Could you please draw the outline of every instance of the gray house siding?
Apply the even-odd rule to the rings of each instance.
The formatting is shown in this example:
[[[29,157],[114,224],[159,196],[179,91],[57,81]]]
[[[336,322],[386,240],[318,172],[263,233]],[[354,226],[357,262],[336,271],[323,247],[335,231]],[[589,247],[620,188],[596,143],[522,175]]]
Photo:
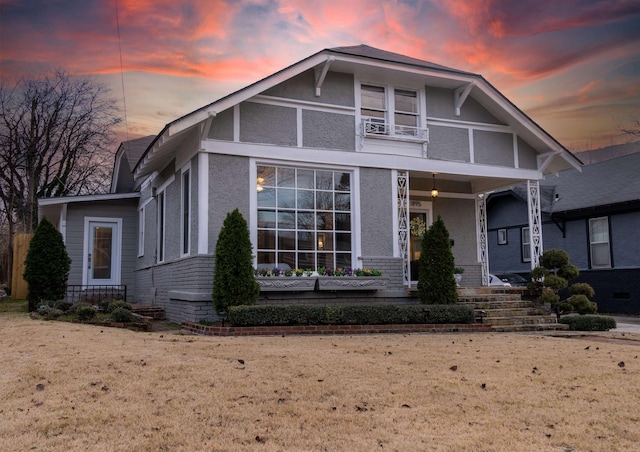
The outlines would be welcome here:
[[[454,90],[426,86],[427,116],[437,118],[476,122],[492,124],[504,124],[493,115],[474,99],[470,95],[466,100],[461,110],[461,116],[455,116],[454,101]]]
[[[209,129],[208,138],[229,141],[233,141],[234,137],[234,108],[230,108],[222,112],[218,113],[212,121],[211,128]]]
[[[133,294],[135,289],[133,274],[137,252],[137,216],[136,207],[137,199],[133,200],[127,200],[87,203],[75,203],[69,204],[67,213],[66,246],[68,254],[72,261],[68,281],[69,285],[82,285],[85,230],[85,217],[109,218],[122,218],[121,285],[128,285],[128,295]]]
[[[337,105],[350,107],[354,107],[354,80],[352,74],[334,72],[329,71],[326,76],[321,87],[321,93],[318,98],[315,94],[315,77],[314,70],[308,70],[299,75],[292,78],[265,91],[263,94],[270,96],[286,98],[310,102]]]
[[[297,132],[296,109],[287,107],[254,103],[250,102],[243,102],[240,106],[240,141],[244,142],[269,144],[287,146],[296,146],[297,142]]]
[[[476,163],[498,165],[514,167],[513,135],[509,133],[504,133],[474,130],[474,159]]]
[[[302,110],[302,128],[303,138],[302,143],[303,147],[334,149],[350,151],[355,151],[355,124],[353,115],[347,115],[317,111],[309,110]]]
[[[434,126],[429,126],[430,140],[427,149],[427,154],[429,158],[467,162],[470,162],[469,139],[469,133],[467,129],[441,126]]]
[[[517,143],[518,149],[519,167],[525,169],[537,169],[537,158],[535,150],[532,147],[519,137],[518,136]]]

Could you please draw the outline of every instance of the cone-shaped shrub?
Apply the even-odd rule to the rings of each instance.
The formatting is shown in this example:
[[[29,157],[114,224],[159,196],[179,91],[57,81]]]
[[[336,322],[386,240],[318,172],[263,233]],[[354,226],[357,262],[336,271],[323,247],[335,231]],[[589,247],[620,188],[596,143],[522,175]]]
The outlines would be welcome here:
[[[418,294],[422,304],[445,304],[457,302],[457,296],[456,283],[454,277],[454,261],[449,234],[442,218],[438,215],[438,218],[424,234],[419,262],[419,269]]]
[[[215,262],[213,288],[213,301],[215,309],[219,313],[227,312],[229,306],[254,304],[258,299],[260,288],[254,276],[252,257],[252,250],[247,223],[239,211],[236,209],[227,215],[217,240],[215,255]]]
[[[28,285],[29,311],[34,311],[42,301],[54,301],[64,299],[71,260],[67,253],[62,236],[47,219],[43,218],[36,229],[28,250],[25,262],[24,278]]]

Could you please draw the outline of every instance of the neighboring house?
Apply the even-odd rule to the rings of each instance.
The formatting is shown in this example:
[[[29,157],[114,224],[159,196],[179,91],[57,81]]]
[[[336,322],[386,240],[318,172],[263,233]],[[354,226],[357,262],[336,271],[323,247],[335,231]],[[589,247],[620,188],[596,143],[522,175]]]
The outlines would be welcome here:
[[[380,269],[387,282],[386,289],[352,294],[352,298],[390,300],[406,297],[408,288],[414,285],[421,238],[410,233],[419,218],[429,225],[437,214],[442,216],[451,235],[456,265],[466,269],[462,285],[480,285],[488,280],[485,192],[526,181],[533,228],[532,256],[538,257],[539,221],[538,181],[546,174],[579,167],[582,163],[501,94],[481,76],[361,45],[323,50],[295,64],[168,124],[151,142],[132,168],[135,153],[118,152],[111,194],[88,202],[42,200],[43,213],[67,212],[59,223],[71,250],[71,211],[77,212],[77,241],[85,245],[74,254],[73,280],[88,284],[82,253],[90,250],[86,236],[93,231],[85,224],[102,215],[87,209],[100,210],[109,222],[119,217],[108,210],[129,203],[121,221],[129,239],[122,239],[120,282],[130,284],[130,300],[163,306],[172,321],[211,319],[214,315],[211,298],[216,239],[227,213],[237,207],[248,221],[257,266],[286,264],[293,268],[343,267]],[[299,299],[338,298],[340,293],[315,292],[295,294]],[[278,293],[262,293],[272,301]]]
[[[587,282],[597,291],[594,299],[598,304],[600,312],[640,314],[640,176],[640,152],[585,166],[582,173],[571,171],[562,171],[557,176],[551,175],[540,183],[543,239],[543,249],[564,249],[569,253],[571,261],[580,271],[579,282]],[[493,273],[508,272],[528,275],[531,269],[529,239],[529,227],[526,202],[526,190],[522,185],[507,190],[491,194],[488,200],[489,263]]]

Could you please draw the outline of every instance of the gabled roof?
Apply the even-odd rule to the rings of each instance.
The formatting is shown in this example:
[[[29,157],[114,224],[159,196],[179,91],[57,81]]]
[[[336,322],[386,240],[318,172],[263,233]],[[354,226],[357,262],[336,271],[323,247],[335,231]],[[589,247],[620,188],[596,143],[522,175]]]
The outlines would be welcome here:
[[[539,168],[542,173],[556,172],[568,168],[580,169],[582,162],[532,120],[482,77],[482,76],[364,45],[325,49],[244,88],[192,112],[167,124],[151,143],[136,164],[133,170],[136,181],[140,182],[141,178],[162,167],[164,162],[177,150],[183,138],[184,133],[200,125],[200,133],[207,128],[203,126],[211,117],[259,94],[270,88],[310,69],[329,69],[337,71],[369,74],[373,76],[384,74],[389,77],[405,76],[429,85],[461,90],[462,97],[472,96],[500,120],[512,127],[518,134],[538,152]]]
[[[112,173],[111,192],[114,193],[120,191],[129,191],[133,189],[134,185],[133,174],[133,170],[145,151],[154,140],[155,136],[151,135],[122,142],[117,150],[114,162],[114,167]]]

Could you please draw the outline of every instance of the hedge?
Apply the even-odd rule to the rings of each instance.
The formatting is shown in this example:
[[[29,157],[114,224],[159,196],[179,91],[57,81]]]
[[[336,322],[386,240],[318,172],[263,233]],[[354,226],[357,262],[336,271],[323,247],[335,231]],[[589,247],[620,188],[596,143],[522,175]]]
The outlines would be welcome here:
[[[568,324],[571,331],[606,331],[617,328],[617,324],[614,318],[606,316],[594,315],[567,315],[569,316],[564,316],[559,319],[559,323]]]
[[[459,305],[444,305],[414,306],[383,305],[367,306],[358,305],[324,306],[303,305],[269,306],[265,305],[245,306],[229,307],[229,319],[232,325],[237,326],[324,325],[368,325],[391,324],[462,324],[473,323],[475,319],[473,307]]]

